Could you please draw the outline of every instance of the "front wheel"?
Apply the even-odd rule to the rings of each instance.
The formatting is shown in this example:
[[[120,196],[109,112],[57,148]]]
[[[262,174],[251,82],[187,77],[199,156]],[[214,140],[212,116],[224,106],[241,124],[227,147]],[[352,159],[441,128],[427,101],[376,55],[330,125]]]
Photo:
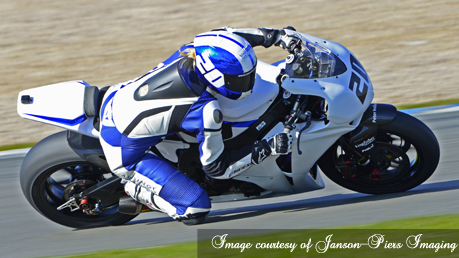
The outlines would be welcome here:
[[[381,194],[401,192],[411,189],[419,185],[428,179],[435,170],[438,164],[440,155],[439,145],[435,136],[429,128],[421,121],[411,116],[398,111],[396,117],[390,122],[379,127],[375,143],[374,143],[380,158],[383,161],[382,170],[376,170],[375,166],[371,163],[365,165],[359,163],[352,153],[346,152],[339,141],[329,148],[319,160],[319,165],[323,172],[334,182],[348,189],[358,192],[370,194]],[[343,135],[342,140],[347,140]]]
[[[41,141],[32,148],[26,156],[21,167],[20,177],[21,187],[26,198],[33,207],[40,213],[49,219],[62,225],[75,228],[87,228],[123,224],[133,219],[137,215],[132,215],[122,214],[118,212],[118,204],[108,207],[104,207],[103,212],[91,215],[85,213],[80,210],[71,211],[69,207],[61,210],[56,209],[70,199],[73,195],[85,190],[95,184],[109,178],[113,175],[108,171],[98,167],[79,157],[68,145],[66,132],[61,132],[50,136]]]

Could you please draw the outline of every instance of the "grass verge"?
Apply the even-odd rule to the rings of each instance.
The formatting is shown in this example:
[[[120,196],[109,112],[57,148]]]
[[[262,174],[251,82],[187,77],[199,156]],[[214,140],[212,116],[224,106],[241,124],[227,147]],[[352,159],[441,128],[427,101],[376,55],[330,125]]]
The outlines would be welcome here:
[[[409,109],[426,107],[437,106],[450,105],[459,103],[459,99],[446,99],[442,100],[438,100],[429,102],[413,104],[409,104],[397,105],[397,109],[400,110]]]
[[[33,142],[35,143],[25,143],[9,145],[0,146],[0,151],[3,151],[16,149],[29,148],[35,145],[37,143]]]
[[[371,224],[351,226],[335,229],[300,230],[279,232],[253,236],[231,237],[231,243],[246,243],[256,241],[256,243],[276,243],[280,241],[284,243],[299,243],[293,253],[285,249],[257,249],[253,247],[242,252],[238,250],[228,250],[209,248],[200,251],[200,256],[205,257],[310,257],[322,256],[331,257],[383,257],[428,257],[459,257],[459,249],[454,252],[447,248],[439,248],[436,253],[434,248],[408,248],[406,242],[408,236],[423,233],[423,241],[439,243],[449,243],[458,242],[459,231],[450,229],[459,229],[459,214],[453,214],[403,219]],[[68,258],[75,258],[79,257],[86,258],[126,258],[130,257],[143,258],[159,257],[163,258],[176,257],[197,257],[198,251],[197,242],[192,242],[151,248],[139,249],[104,251],[94,253],[64,256]],[[325,240],[328,235],[333,234],[333,243],[365,242],[370,235],[383,233],[386,238],[376,250],[363,246],[359,250],[351,249],[331,249],[323,254],[312,250],[306,253],[305,249],[300,249],[301,243],[307,243],[307,239],[312,239],[312,243]],[[395,250],[384,246],[391,242],[400,243],[406,247]],[[229,242],[229,236],[226,241]]]

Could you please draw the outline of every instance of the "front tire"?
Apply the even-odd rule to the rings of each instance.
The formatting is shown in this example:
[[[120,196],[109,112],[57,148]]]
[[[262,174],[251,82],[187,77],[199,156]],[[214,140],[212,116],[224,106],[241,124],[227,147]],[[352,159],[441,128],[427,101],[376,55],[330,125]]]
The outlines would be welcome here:
[[[89,184],[102,181],[111,176],[110,171],[105,170],[94,165],[79,156],[68,146],[66,130],[52,135],[44,139],[35,145],[29,152],[24,159],[20,172],[20,181],[22,190],[29,203],[42,215],[55,222],[62,225],[74,228],[88,228],[124,224],[137,216],[118,213],[118,207],[116,206],[97,215],[88,215],[79,210],[71,212],[69,208],[58,211],[57,208],[68,200],[68,193],[69,185],[75,182],[85,182]],[[91,187],[79,184],[80,190],[85,189],[81,187]]]
[[[440,154],[439,144],[435,136],[429,128],[421,121],[411,116],[401,112],[397,112],[397,114],[392,121],[379,127],[376,139],[375,146],[380,154],[380,157],[388,163],[386,171],[381,171],[380,178],[376,181],[371,171],[374,171],[374,167],[371,163],[365,166],[357,164],[350,169],[345,169],[336,166],[339,159],[352,162],[352,154],[346,153],[340,145],[339,141],[329,148],[319,160],[319,165],[323,172],[333,181],[339,185],[351,190],[358,192],[370,194],[381,194],[401,192],[406,191],[415,187],[426,181],[433,173],[438,165]]]

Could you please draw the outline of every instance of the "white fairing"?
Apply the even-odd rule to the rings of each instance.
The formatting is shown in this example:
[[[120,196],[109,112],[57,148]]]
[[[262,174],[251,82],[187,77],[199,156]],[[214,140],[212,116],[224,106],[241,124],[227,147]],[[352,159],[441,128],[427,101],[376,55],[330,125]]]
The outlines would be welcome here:
[[[298,154],[297,143],[300,131],[306,124],[296,124],[296,128],[291,132],[294,137],[292,155],[291,172],[282,172],[276,162],[277,156],[270,156],[260,164],[251,167],[234,178],[242,181],[251,182],[265,189],[269,192],[290,194],[310,191],[323,188],[324,184],[320,172],[314,173],[309,172],[316,169],[316,162],[321,156],[340,136],[355,129],[374,96],[373,89],[370,80],[366,81],[366,85],[351,82],[356,64],[351,62],[353,58],[348,50],[339,44],[304,34],[299,34],[304,39],[323,47],[338,57],[348,69],[340,75],[330,77],[311,79],[289,78],[284,81],[281,90],[285,90],[293,94],[318,96],[324,98],[328,104],[327,122],[323,121],[312,121],[312,125],[301,134],[300,148],[303,154]],[[92,128],[92,121],[84,117],[83,102],[84,88],[90,86],[82,81],[75,81],[41,87],[24,91],[19,94],[18,107],[18,112],[22,117],[58,126],[97,137],[98,133]],[[285,62],[274,66],[258,60],[256,81],[252,94],[244,99],[236,101],[218,96],[217,97],[225,122],[242,124],[259,119],[267,110],[279,94],[279,87],[275,81],[281,68],[285,67]],[[164,141],[157,146],[164,157],[173,162],[179,161],[175,150],[189,148],[188,143],[195,143],[196,139],[179,132],[184,142]],[[283,123],[279,123],[265,137],[269,137],[284,131]],[[244,126],[233,126],[233,138],[248,128]],[[29,104],[21,104],[22,95],[30,95],[34,100]],[[363,86],[367,87],[365,96],[357,97]],[[78,123],[79,119],[83,119],[83,123]],[[235,199],[234,195],[230,198]]]
[[[93,128],[93,118],[88,119],[85,115],[84,110],[84,94],[85,88],[91,86],[83,81],[69,81],[25,90],[20,92],[18,97],[17,110],[19,115],[24,118],[53,125],[74,131],[78,131],[90,136],[98,136],[98,132]],[[24,96],[30,96],[32,101],[29,103],[22,103],[20,99]]]
[[[359,84],[350,83],[352,74],[361,74],[353,69],[358,69],[356,64],[351,62],[351,53],[339,44],[304,34],[300,35],[305,39],[328,49],[342,60],[347,68],[344,73],[332,77],[311,79],[293,78],[287,78],[282,85],[285,90],[293,94],[318,96],[324,98],[328,104],[327,123],[323,121],[312,121],[311,126],[302,133],[299,147],[302,152],[301,156],[296,148],[299,132],[306,124],[296,124],[296,128],[292,132],[294,138],[292,156],[292,172],[281,172],[276,162],[277,156],[269,157],[259,165],[250,168],[233,179],[255,183],[265,189],[275,192],[288,193],[299,193],[323,188],[324,184],[319,172],[314,179],[314,175],[309,171],[315,167],[316,162],[327,149],[342,135],[353,130],[358,124],[364,112],[370,104],[374,95],[371,81]],[[266,138],[284,131],[283,124],[279,124],[267,134]],[[363,98],[359,99],[358,92],[363,90],[366,85],[366,93]],[[285,62],[280,64],[279,68],[285,68]]]
[[[329,49],[343,61],[347,68],[346,72],[340,75],[326,78],[310,79],[288,78],[283,82],[282,87],[293,94],[297,94],[317,96],[324,98],[328,103],[328,110],[327,119],[338,124],[345,123],[349,123],[360,117],[370,104],[374,96],[373,88],[371,82],[361,83],[358,85],[353,85],[353,89],[350,89],[350,83],[353,70],[356,65],[351,64],[350,51],[345,48],[341,45],[335,42],[325,40],[305,34],[300,34],[305,38],[311,41]],[[363,104],[356,96],[357,91],[362,90],[363,86],[367,86],[367,92]],[[284,63],[279,66],[285,65]]]

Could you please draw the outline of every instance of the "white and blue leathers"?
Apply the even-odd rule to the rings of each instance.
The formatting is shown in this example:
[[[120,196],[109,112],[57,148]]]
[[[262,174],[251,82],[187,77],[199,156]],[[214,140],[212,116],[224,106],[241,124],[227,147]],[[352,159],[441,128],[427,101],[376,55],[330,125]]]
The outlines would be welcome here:
[[[104,97],[100,113],[101,119],[100,140],[110,168],[118,176],[127,181],[125,189],[131,197],[153,209],[161,210],[176,219],[186,219],[201,214],[207,214],[211,207],[208,195],[198,184],[176,169],[172,164],[150,151],[151,147],[157,144],[167,136],[182,131],[195,134],[199,143],[200,159],[204,170],[209,176],[220,179],[230,178],[248,168],[251,164],[252,143],[248,143],[249,147],[236,151],[225,151],[221,132],[223,119],[216,96],[217,92],[208,87],[196,74],[195,69],[186,69],[184,57],[177,52],[150,72],[136,79],[110,87]],[[261,45],[269,48],[277,38],[278,30],[266,29],[245,29],[223,28],[214,31],[227,31],[243,37],[251,44],[247,46],[240,46],[229,39],[227,43],[233,48],[241,47],[240,54],[248,52],[241,48]],[[169,90],[175,87],[172,83],[161,85],[152,89],[150,83],[172,66],[177,66],[181,79],[189,90],[180,88],[179,92]],[[212,39],[213,31],[198,39],[200,40]],[[204,91],[195,89],[197,85],[203,87]],[[207,58],[199,55],[195,60]],[[219,80],[218,76],[211,80]],[[169,96],[164,92],[170,92]]]

